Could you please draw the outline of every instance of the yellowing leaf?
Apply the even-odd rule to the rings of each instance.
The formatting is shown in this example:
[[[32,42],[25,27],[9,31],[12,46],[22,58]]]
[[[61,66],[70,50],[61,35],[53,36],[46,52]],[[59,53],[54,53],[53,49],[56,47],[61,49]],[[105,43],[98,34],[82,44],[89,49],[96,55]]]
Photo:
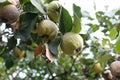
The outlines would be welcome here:
[[[34,56],[36,57],[40,54],[41,54],[43,50],[42,44],[41,42],[38,46],[38,48],[37,46],[34,50]]]

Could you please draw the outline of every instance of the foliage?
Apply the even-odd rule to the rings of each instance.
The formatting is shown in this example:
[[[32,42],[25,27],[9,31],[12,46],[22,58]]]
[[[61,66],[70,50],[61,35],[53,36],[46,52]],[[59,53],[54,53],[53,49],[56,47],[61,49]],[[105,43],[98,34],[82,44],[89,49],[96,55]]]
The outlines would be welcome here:
[[[46,41],[40,37],[35,33],[32,32],[32,30],[36,29],[36,23],[37,23],[44,19],[49,19],[48,15],[47,14],[47,10],[46,5],[53,0],[19,0],[20,2],[18,6],[18,8],[20,12],[20,16],[19,18],[20,22],[19,28],[16,24],[16,26],[12,28],[10,24],[6,24],[6,26],[2,33],[0,31],[0,80],[6,80],[10,79],[15,80],[30,80],[28,79],[35,80],[82,80],[86,79],[91,80],[97,80],[103,78],[100,73],[95,73],[92,69],[93,66],[96,61],[99,62],[104,70],[107,68],[109,69],[109,64],[113,61],[117,59],[120,60],[118,59],[120,58],[115,56],[120,54],[120,42],[119,29],[115,27],[119,20],[116,16],[120,17],[120,10],[116,11],[113,16],[109,16],[104,13],[106,12],[100,11],[96,12],[96,17],[94,18],[89,15],[89,13],[86,17],[86,12],[81,13],[81,8],[73,3],[73,15],[70,15],[69,11],[64,7],[61,8],[59,21],[60,22],[55,24],[59,26],[59,32],[55,39]],[[63,53],[59,46],[61,37],[65,33],[71,31],[79,34],[83,37],[84,43],[84,47],[81,53],[77,54],[73,56],[70,56]],[[25,56],[21,58],[14,56],[13,51],[13,50],[17,45],[20,49],[25,51]],[[98,37],[93,36],[93,37],[90,35],[101,30],[101,31],[104,35],[104,37],[100,37],[98,36],[102,34],[97,35]],[[5,2],[0,2],[0,6],[2,3],[2,6],[8,5],[9,1],[3,1]],[[82,32],[83,27],[84,28],[89,28],[86,32]],[[82,19],[86,19],[89,21],[86,23],[82,22]],[[98,23],[94,23],[91,21],[96,21],[97,19]],[[4,38],[8,39],[5,43]],[[46,46],[41,45],[45,42]],[[113,20],[117,21],[115,22],[111,21]],[[1,21],[0,24],[4,24]],[[107,45],[108,47],[105,46]],[[88,56],[93,56],[91,57]]]

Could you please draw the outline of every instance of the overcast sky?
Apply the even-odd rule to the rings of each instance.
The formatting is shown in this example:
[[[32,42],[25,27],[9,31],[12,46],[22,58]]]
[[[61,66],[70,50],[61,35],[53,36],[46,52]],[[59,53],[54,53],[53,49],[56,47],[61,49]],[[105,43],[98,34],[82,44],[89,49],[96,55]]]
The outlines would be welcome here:
[[[120,8],[120,3],[119,5],[120,1],[120,0],[59,0],[65,7],[66,8],[70,11],[72,11],[72,4],[74,3],[79,6],[80,6],[82,10],[86,10],[87,11],[91,14],[93,14],[95,10],[94,11],[94,6],[96,6],[96,11],[105,11],[105,5],[107,7],[108,5],[108,11],[115,9]],[[72,15],[72,12],[71,13]]]

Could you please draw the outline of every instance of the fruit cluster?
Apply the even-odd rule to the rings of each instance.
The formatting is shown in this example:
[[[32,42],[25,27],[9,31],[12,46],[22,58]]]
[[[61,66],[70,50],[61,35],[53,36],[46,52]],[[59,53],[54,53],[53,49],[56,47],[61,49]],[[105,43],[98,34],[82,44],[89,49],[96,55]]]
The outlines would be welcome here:
[[[46,12],[48,16],[46,17],[48,18],[43,18],[38,21],[36,21],[36,25],[34,26],[37,28],[33,29],[35,30],[31,29],[31,33],[36,34],[36,32],[38,36],[43,40],[45,41],[42,41],[46,43],[47,41],[55,39],[59,32],[60,32],[59,29],[58,25],[59,21],[60,14],[62,5],[57,1],[53,1],[51,2],[47,5],[46,11],[48,12]],[[10,24],[13,31],[15,31],[15,30],[20,28],[21,26],[22,28],[20,21],[20,16],[21,14],[17,7],[17,6],[19,3],[19,1],[17,0],[9,0],[9,1],[11,4],[0,7],[0,22],[8,24]],[[73,54],[80,53],[82,51],[83,45],[83,38],[78,34],[80,33],[75,33],[71,31],[67,32],[65,32],[65,33],[61,35],[60,42],[60,48],[62,49],[63,53],[70,55],[75,55]],[[24,52],[16,46],[13,50],[14,54],[16,57],[20,57],[20,59],[22,55],[23,56],[25,52]]]
[[[120,61],[116,60],[117,61],[113,61],[110,65],[110,70],[103,70],[103,69],[100,63],[98,62],[96,62],[93,66],[93,68],[94,72],[98,73],[102,73],[102,76],[107,80],[119,80],[120,78]]]

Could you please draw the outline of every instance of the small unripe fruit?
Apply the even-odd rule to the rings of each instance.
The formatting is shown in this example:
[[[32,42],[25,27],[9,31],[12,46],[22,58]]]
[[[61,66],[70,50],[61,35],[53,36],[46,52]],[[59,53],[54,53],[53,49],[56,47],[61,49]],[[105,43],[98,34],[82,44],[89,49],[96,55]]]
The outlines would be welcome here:
[[[24,57],[25,53],[25,52],[18,47],[16,47],[13,49],[13,53],[15,57],[20,58]]]
[[[37,25],[37,31],[38,35],[42,37],[43,38],[47,38],[47,40],[51,40],[55,38],[57,35],[58,31],[58,27],[55,23],[50,20],[44,20],[39,23],[37,23],[36,27]]]
[[[49,18],[55,22],[58,22],[59,17],[60,13],[61,6],[58,1],[53,1],[49,3],[47,8],[48,12],[48,14]]]
[[[6,22],[4,23],[10,24],[16,22],[19,17],[19,12],[16,6],[14,5],[10,5],[12,4],[8,5],[5,6],[1,7],[0,8],[0,21],[2,22]]]
[[[60,46],[62,50],[65,54],[71,55],[76,54],[81,52],[83,47],[83,41],[82,37],[78,34],[72,32],[68,32],[64,34],[61,38],[61,42]]]
[[[103,68],[102,68],[100,63],[98,62],[94,64],[93,67],[93,71],[97,73],[102,73],[103,72]]]
[[[114,78],[120,78],[120,61],[115,61],[111,63],[110,68],[112,74]]]

